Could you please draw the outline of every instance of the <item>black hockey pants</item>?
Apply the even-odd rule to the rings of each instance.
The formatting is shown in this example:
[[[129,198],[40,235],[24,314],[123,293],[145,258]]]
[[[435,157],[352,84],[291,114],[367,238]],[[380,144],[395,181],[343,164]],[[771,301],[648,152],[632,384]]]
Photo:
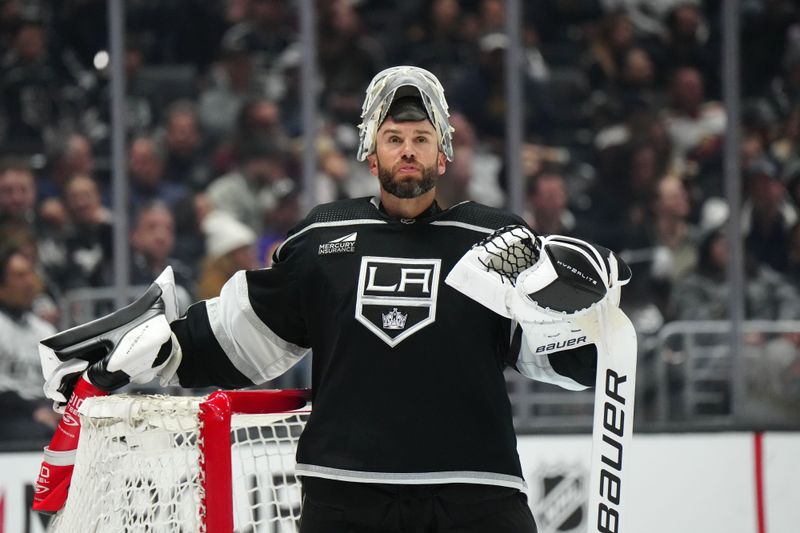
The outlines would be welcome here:
[[[303,504],[300,533],[536,533],[536,526],[524,494],[515,489],[492,486],[461,484],[437,485],[383,485],[334,481],[318,478],[304,477],[303,482]]]

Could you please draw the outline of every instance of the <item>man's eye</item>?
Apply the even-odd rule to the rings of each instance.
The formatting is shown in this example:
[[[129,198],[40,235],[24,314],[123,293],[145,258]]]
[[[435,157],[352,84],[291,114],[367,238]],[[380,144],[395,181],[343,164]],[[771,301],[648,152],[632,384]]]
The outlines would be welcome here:
[[[391,137],[390,140],[391,143],[395,143],[400,142],[400,141],[399,137],[394,136],[396,137]]]
[[[417,141],[421,143],[426,143],[428,141],[427,137],[421,136],[422,137],[418,137]]]

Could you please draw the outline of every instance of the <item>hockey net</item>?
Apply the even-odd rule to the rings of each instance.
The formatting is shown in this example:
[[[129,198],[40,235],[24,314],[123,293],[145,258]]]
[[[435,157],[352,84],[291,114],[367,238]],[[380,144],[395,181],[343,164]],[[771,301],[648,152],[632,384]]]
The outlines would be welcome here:
[[[309,391],[290,390],[286,391],[219,391],[206,397],[188,397],[121,395],[87,399],[80,409],[82,425],[72,481],[65,507],[52,519],[49,531],[60,533],[108,532],[132,533],[245,532],[295,532],[299,521],[301,497],[299,485],[294,473],[296,444],[311,408],[305,406]]]

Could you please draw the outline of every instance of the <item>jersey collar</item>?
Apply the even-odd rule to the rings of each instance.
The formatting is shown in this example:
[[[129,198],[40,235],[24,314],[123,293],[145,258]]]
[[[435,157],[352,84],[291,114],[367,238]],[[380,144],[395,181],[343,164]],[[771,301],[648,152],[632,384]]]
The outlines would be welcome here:
[[[427,219],[439,214],[443,211],[434,198],[430,206],[416,217],[411,219],[397,218],[390,216],[385,210],[378,196],[372,198],[370,202],[384,215],[387,217],[405,224],[410,224]]]

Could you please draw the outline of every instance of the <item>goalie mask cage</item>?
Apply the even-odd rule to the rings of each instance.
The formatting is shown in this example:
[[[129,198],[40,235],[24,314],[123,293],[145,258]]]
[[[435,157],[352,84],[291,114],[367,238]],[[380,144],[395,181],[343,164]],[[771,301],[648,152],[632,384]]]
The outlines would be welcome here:
[[[165,533],[296,532],[299,521],[301,499],[299,483],[294,473],[296,444],[310,410],[305,405],[311,394],[305,390],[264,391],[218,391],[206,397],[180,397],[137,395],[117,395],[87,399],[80,409],[82,425],[72,481],[65,506],[52,520],[48,531],[59,533]]]

